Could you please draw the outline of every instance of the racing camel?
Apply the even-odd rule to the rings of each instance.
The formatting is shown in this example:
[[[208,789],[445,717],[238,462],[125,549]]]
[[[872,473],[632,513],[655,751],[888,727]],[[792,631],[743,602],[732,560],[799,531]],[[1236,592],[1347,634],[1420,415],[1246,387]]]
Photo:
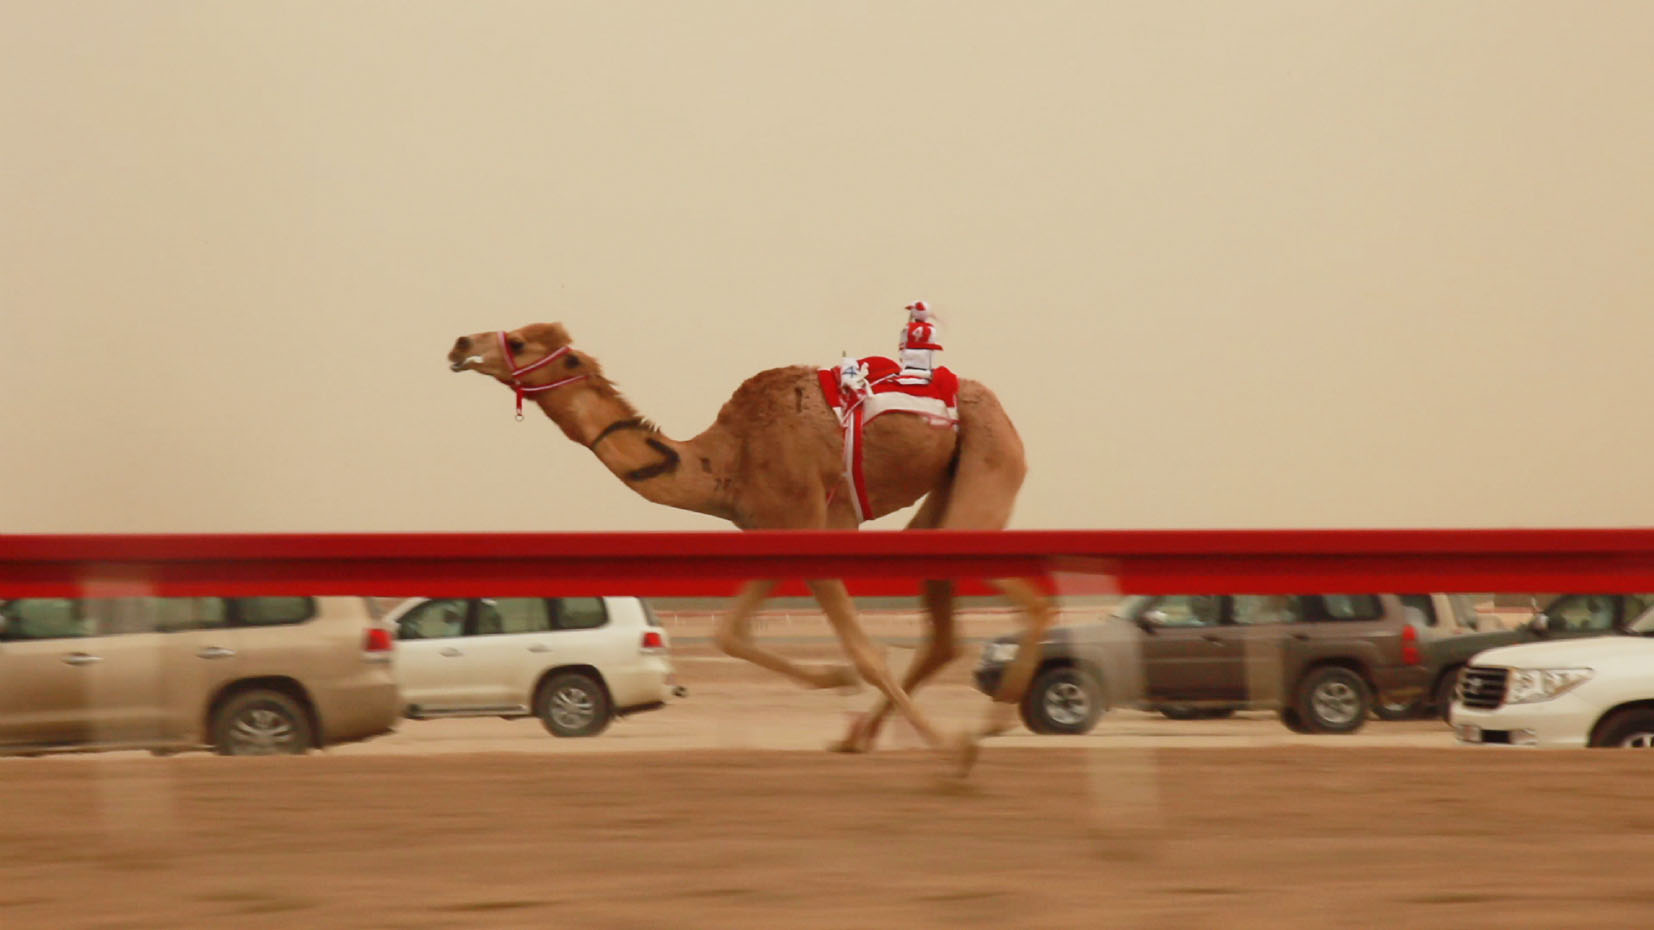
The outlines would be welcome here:
[[[907,528],[993,530],[1005,528],[1027,468],[1020,438],[994,394],[978,382],[958,380],[956,431],[911,414],[888,414],[869,420],[860,436],[862,496],[846,488],[845,431],[814,367],[794,366],[764,370],[742,382],[708,429],[686,442],[669,439],[622,396],[592,356],[574,348],[563,325],[543,322],[507,332],[486,332],[458,337],[447,357],[453,372],[471,370],[492,377],[516,391],[519,419],[524,399],[531,399],[571,440],[592,451],[608,470],[646,500],[731,521],[739,529],[856,529],[861,519],[874,519],[923,500]],[[858,674],[883,695],[831,748],[847,752],[869,751],[883,722],[894,709],[904,715],[924,741],[963,775],[975,759],[977,738],[1007,729],[1034,671],[1035,644],[1051,622],[1051,609],[1037,586],[1027,578],[990,580],[1024,614],[1024,640],[979,730],[944,740],[908,695],[957,655],[953,583],[944,579],[923,582],[922,595],[928,614],[926,636],[899,685],[856,617],[854,604],[842,580],[817,579],[807,582],[854,666],[802,666],[757,645],[749,623],[777,580],[744,582],[729,613],[719,619],[714,637],[722,650],[815,688],[855,686]]]

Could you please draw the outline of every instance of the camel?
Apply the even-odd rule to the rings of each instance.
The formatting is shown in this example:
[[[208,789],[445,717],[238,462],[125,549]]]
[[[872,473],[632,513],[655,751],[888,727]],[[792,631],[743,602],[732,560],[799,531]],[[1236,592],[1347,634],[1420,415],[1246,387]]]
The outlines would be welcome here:
[[[570,334],[560,323],[537,323],[507,332],[486,332],[458,337],[448,355],[451,370],[480,372],[514,389],[519,420],[524,399],[532,399],[569,439],[588,449],[625,485],[649,501],[727,520],[740,529],[856,529],[859,523],[846,486],[840,421],[824,396],[814,367],[798,365],[761,371],[741,383],[708,429],[686,442],[669,439],[622,396],[594,357],[573,347]],[[847,734],[829,747],[842,752],[869,752],[886,717],[899,711],[928,746],[962,775],[970,770],[979,738],[1007,730],[1034,672],[1035,646],[1053,616],[1041,590],[1029,579],[989,579],[1024,615],[1023,643],[980,727],[945,740],[918,709],[909,695],[957,656],[952,580],[924,580],[921,595],[927,610],[926,636],[900,682],[895,681],[880,652],[856,620],[855,605],[841,579],[807,581],[853,666],[805,666],[758,646],[750,631],[750,619],[779,582],[771,580],[746,581],[715,629],[715,641],[722,650],[816,689],[855,687],[860,677],[882,695],[874,707],[853,721]],[[1005,528],[1027,468],[1020,437],[993,393],[980,383],[960,378],[957,431],[907,413],[889,412],[868,422],[862,439],[869,520],[923,501],[906,528],[994,530]]]

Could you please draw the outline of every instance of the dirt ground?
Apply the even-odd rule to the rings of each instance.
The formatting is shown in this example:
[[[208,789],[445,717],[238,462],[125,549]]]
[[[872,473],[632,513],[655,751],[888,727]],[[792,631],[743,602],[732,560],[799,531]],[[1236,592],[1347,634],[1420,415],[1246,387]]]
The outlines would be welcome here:
[[[871,757],[843,757],[818,749],[869,696],[811,695],[683,643],[678,670],[691,695],[664,710],[621,721],[595,740],[552,740],[535,721],[406,721],[395,735],[300,758],[224,759],[198,754],[161,759],[130,753],[0,760],[0,928],[583,928],[1107,927],[1111,928],[1632,927],[1654,915],[1654,823],[1647,755],[1602,751],[1544,752],[1457,747],[1439,722],[1372,723],[1354,737],[1299,737],[1262,713],[1224,721],[1171,721],[1131,711],[1113,713],[1087,738],[1011,736],[990,742],[968,783],[948,782],[900,729]],[[981,712],[963,662],[920,702],[949,727]]]

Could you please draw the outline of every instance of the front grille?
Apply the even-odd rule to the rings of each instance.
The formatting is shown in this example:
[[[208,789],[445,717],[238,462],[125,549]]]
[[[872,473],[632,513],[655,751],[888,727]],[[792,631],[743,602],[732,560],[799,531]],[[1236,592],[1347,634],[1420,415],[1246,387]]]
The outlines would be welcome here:
[[[1460,677],[1457,692],[1457,700],[1467,707],[1486,710],[1498,708],[1504,700],[1509,671],[1503,668],[1481,667],[1472,666],[1464,670]]]

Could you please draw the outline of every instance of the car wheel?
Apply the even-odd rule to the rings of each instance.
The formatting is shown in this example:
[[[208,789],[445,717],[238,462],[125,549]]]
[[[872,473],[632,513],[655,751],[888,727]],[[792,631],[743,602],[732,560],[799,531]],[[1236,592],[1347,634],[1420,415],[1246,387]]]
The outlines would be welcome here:
[[[1444,722],[1449,722],[1452,705],[1454,701],[1459,679],[1462,668],[1453,668],[1446,672],[1438,679],[1433,693],[1434,709],[1435,715]]]
[[[1044,669],[1035,679],[1019,708],[1025,725],[1034,733],[1075,735],[1089,732],[1104,710],[1101,689],[1092,676],[1081,669],[1069,666]]]
[[[536,713],[549,733],[558,737],[586,737],[598,735],[606,729],[613,716],[608,695],[600,683],[587,673],[565,672],[553,676],[539,691]]]
[[[1300,719],[1310,732],[1323,733],[1351,733],[1361,728],[1371,708],[1371,701],[1366,684],[1355,672],[1341,666],[1323,666],[1312,671],[1300,684],[1294,706]]]
[[[222,755],[241,756],[254,755],[303,754],[314,746],[314,737],[308,715],[298,701],[283,693],[270,690],[251,690],[234,695],[220,706],[213,716],[211,730],[214,751]]]
[[[1638,707],[1620,711],[1607,718],[1597,729],[1590,745],[1599,748],[1624,748],[1647,749],[1654,748],[1654,708]]]

